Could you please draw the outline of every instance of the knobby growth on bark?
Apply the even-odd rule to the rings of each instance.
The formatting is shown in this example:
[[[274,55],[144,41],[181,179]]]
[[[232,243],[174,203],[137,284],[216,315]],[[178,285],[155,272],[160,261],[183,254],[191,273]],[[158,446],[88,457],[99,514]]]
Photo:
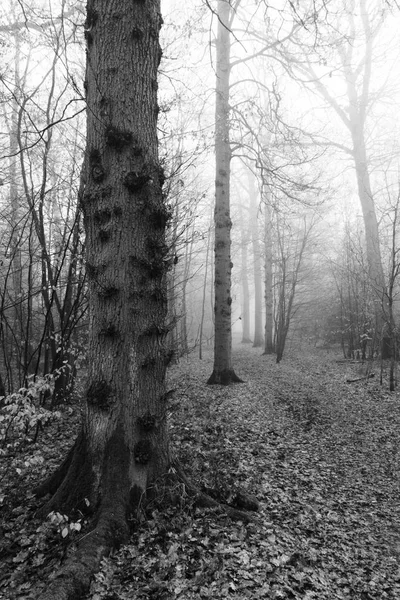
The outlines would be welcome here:
[[[49,588],[40,596],[40,600],[78,598],[89,585],[90,577],[98,568],[101,558],[129,536],[129,521],[144,501],[148,487],[169,468],[166,417],[165,371],[169,356],[165,348],[167,301],[166,287],[167,251],[164,232],[169,217],[162,196],[163,173],[159,165],[157,142],[157,71],[161,56],[159,33],[162,22],[159,1],[110,3],[106,0],[88,0],[85,26],[87,46],[86,88],[87,92],[87,140],[83,173],[84,189],[81,200],[86,234],[86,260],[90,302],[89,369],[82,426],[78,438],[60,468],[43,484],[35,490],[38,496],[51,495],[42,509],[43,515],[55,509],[70,514],[79,511],[91,517],[89,529]]]
[[[86,235],[86,262],[90,299],[89,368],[82,425],[77,439],[61,465],[34,493],[39,497],[50,496],[41,510],[43,516],[55,510],[72,515],[88,515],[89,526],[48,588],[39,596],[39,600],[77,600],[88,589],[92,575],[98,570],[102,558],[114,548],[128,539],[131,524],[145,505],[147,493],[168,475],[183,481],[189,493],[195,496],[198,504],[216,507],[218,502],[201,493],[189,482],[180,468],[172,465],[169,451],[166,418],[168,393],[165,388],[165,370],[171,356],[166,343],[167,290],[166,273],[169,264],[165,233],[169,215],[161,192],[164,176],[159,164],[157,141],[157,72],[160,60],[159,31],[162,23],[159,0],[111,3],[107,0],[88,0],[85,26],[87,43],[86,89],[87,93],[87,141],[83,174],[84,188],[81,199]],[[224,511],[233,518],[248,519],[241,510],[225,507]]]

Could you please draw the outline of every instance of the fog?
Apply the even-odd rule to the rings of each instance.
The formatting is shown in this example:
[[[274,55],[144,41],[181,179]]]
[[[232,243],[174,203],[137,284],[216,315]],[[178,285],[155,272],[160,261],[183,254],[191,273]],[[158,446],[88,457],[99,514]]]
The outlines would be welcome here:
[[[280,318],[289,318],[288,339],[291,345],[341,343],[345,352],[354,352],[367,338],[372,347],[376,319],[390,323],[385,306],[389,299],[398,323],[398,271],[399,125],[399,9],[393,4],[361,0],[301,3],[244,1],[234,3],[230,21],[229,111],[231,251],[232,273],[231,304],[234,342],[264,340],[269,317],[275,345]],[[84,353],[87,324],[84,305],[84,230],[77,203],[85,141],[85,8],[81,2],[52,2],[2,2],[0,16],[2,43],[0,55],[1,91],[1,292],[3,301],[2,358],[8,386],[22,380],[27,370],[50,368],[45,351],[48,323],[42,314],[47,301],[49,314],[64,302],[69,285],[69,263],[78,251],[79,258],[73,281],[76,312],[68,327],[76,324],[76,357]],[[161,35],[163,53],[159,73],[159,112],[158,129],[160,158],[167,177],[163,191],[173,218],[167,232],[172,267],[169,273],[170,312],[176,324],[173,339],[177,354],[212,346],[214,333],[215,272],[214,257],[216,36],[218,26],[217,3],[186,2],[162,1],[163,24]],[[63,334],[58,314],[54,314],[52,339],[59,342]],[[383,316],[376,315],[376,305],[384,303]],[[17,339],[10,333],[17,327]]]

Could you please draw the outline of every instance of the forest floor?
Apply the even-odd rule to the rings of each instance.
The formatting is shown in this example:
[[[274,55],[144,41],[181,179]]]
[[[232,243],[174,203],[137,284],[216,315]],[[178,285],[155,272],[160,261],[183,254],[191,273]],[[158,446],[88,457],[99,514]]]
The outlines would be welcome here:
[[[162,508],[162,485],[158,491],[159,502],[148,507],[147,519],[140,519],[130,542],[104,561],[86,600],[175,600],[220,599],[379,600],[400,598],[400,393],[389,393],[386,371],[380,384],[380,365],[376,365],[375,378],[346,383],[363,375],[366,367],[356,362],[337,362],[341,356],[324,350],[287,353],[281,365],[247,345],[234,348],[234,369],[246,382],[228,387],[204,385],[213,367],[210,353],[201,362],[193,353],[171,368],[168,386],[176,390],[171,401],[171,445],[189,477],[221,501],[232,504],[241,492],[257,497],[259,510],[249,524],[231,520],[218,510],[196,508],[182,486],[178,486],[167,505]],[[29,490],[57,464],[74,435],[79,419],[79,406],[64,407],[61,416],[41,433],[36,443],[27,441],[4,447],[0,468],[0,504],[3,510],[0,534],[0,599],[33,599],[61,564],[67,548],[80,534],[81,521],[69,522],[60,514],[42,523],[33,518],[37,504]]]

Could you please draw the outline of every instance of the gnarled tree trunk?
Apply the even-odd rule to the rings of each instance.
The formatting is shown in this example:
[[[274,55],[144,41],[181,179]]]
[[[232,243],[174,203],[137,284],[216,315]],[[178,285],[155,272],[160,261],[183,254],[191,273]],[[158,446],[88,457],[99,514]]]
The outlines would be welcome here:
[[[163,348],[164,322],[167,309],[164,230],[168,214],[161,195],[162,177],[158,159],[156,128],[157,116],[157,70],[160,59],[159,32],[161,24],[159,0],[110,2],[106,0],[88,0],[86,28],[87,41],[87,142],[85,166],[86,188],[82,199],[87,243],[87,269],[90,297],[89,368],[86,396],[86,408],[79,437],[60,469],[35,492],[53,494],[43,510],[89,510],[94,516],[94,527],[78,545],[78,550],[46,592],[40,596],[41,600],[75,599],[87,588],[90,575],[97,569],[102,556],[128,535],[128,516],[137,510],[150,483],[167,469],[169,458],[166,427],[164,374],[168,357]]]

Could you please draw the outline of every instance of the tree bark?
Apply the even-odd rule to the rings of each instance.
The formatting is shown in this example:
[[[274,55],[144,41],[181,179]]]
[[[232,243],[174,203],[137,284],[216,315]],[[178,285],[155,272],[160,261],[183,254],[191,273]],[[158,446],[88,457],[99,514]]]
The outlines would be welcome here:
[[[228,0],[218,0],[218,29],[216,49],[216,97],[215,120],[215,144],[216,166],[215,193],[215,303],[214,307],[215,319],[214,360],[213,371],[207,383],[228,385],[233,382],[240,382],[232,367],[231,294],[231,272],[232,268],[231,255],[231,230],[232,224],[230,214],[230,168],[231,156],[229,122],[230,37],[230,25],[231,7]]]
[[[14,36],[15,50],[14,89],[11,104],[11,111],[9,129],[9,199],[11,211],[11,231],[10,246],[12,266],[12,299],[14,307],[13,323],[12,327],[16,342],[15,346],[16,370],[19,374],[19,385],[26,385],[27,369],[23,349],[27,344],[25,326],[26,317],[24,309],[24,302],[22,254],[24,223],[22,218],[21,195],[18,183],[20,179],[20,173],[17,166],[19,155],[19,147],[18,142],[21,125],[20,120],[20,104],[23,87],[23,80],[20,73],[21,47],[21,35],[19,31],[15,31]]]
[[[207,232],[207,241],[205,262],[204,275],[203,291],[202,296],[201,313],[199,329],[199,359],[202,360],[202,354],[204,322],[205,315],[206,297],[207,284],[208,270],[211,240],[212,216],[211,214],[210,225]]]
[[[264,354],[271,354],[274,352],[273,333],[273,281],[272,258],[272,231],[271,208],[265,201],[264,208],[264,254],[265,252],[264,260],[265,288],[265,314],[266,318],[265,323],[265,339]]]
[[[384,325],[386,288],[380,248],[378,223],[368,167],[368,161],[365,141],[363,116],[359,108],[360,101],[356,93],[355,85],[352,74],[348,71],[347,80],[349,103],[349,124],[353,146],[353,153],[359,197],[362,209],[365,231],[365,237],[370,281],[375,295],[375,308],[376,328],[378,335],[382,335],[382,329]]]
[[[241,313],[242,329],[242,338],[241,343],[252,343],[250,336],[250,302],[249,291],[248,268],[248,245],[249,241],[248,237],[247,224],[244,219],[241,207],[239,215],[241,223],[241,272],[242,294],[242,309]]]
[[[136,512],[144,498],[149,484],[168,469],[169,459],[165,406],[165,372],[168,353],[164,350],[165,318],[167,310],[165,226],[168,216],[161,194],[163,175],[159,165],[157,145],[157,70],[160,59],[159,32],[162,21],[157,0],[147,2],[88,0],[85,29],[87,38],[87,140],[85,170],[86,186],[82,201],[86,234],[90,316],[89,339],[89,369],[82,428],[75,445],[59,470],[35,491],[38,495],[53,494],[41,512],[54,510],[92,512],[93,529],[82,538],[75,557],[70,558],[57,578],[41,596],[40,600],[77,599],[89,585],[90,576],[98,568],[101,558],[128,535],[128,516]]]
[[[262,311],[263,307],[262,298],[261,256],[259,235],[258,218],[257,193],[253,174],[249,172],[250,215],[251,236],[252,238],[253,258],[254,286],[254,336],[253,347],[262,347],[264,343],[262,321]]]

